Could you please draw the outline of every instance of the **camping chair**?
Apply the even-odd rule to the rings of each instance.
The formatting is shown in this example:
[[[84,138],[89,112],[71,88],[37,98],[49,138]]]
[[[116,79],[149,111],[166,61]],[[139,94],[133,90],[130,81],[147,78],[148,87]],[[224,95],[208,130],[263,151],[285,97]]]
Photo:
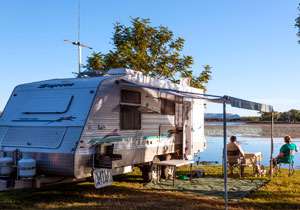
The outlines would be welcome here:
[[[230,171],[232,170],[236,172],[239,176],[241,179],[243,175],[242,173],[244,165],[244,160],[239,157],[240,151],[238,150],[230,150],[232,151],[227,151],[227,166]],[[230,160],[233,160],[234,158],[234,161],[230,162]]]
[[[291,155],[294,155],[295,154],[295,150],[290,150],[290,153],[288,158],[288,162],[281,162],[277,164],[279,165],[276,165],[275,172],[276,176],[279,172],[281,175],[281,164],[289,164],[289,176],[292,176],[294,173],[294,161],[295,160],[291,161]]]

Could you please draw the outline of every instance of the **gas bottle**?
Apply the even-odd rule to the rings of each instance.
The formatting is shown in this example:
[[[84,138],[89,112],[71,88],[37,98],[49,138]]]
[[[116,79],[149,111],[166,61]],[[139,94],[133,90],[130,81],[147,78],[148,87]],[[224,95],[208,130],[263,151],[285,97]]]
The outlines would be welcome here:
[[[0,176],[5,177],[9,177],[12,172],[13,158],[9,156],[12,154],[8,153],[5,155],[4,156],[4,152],[0,152]]]
[[[20,178],[31,178],[35,176],[36,174],[36,161],[32,158],[31,157],[31,153],[23,152],[22,159],[21,158],[18,162],[18,174]]]

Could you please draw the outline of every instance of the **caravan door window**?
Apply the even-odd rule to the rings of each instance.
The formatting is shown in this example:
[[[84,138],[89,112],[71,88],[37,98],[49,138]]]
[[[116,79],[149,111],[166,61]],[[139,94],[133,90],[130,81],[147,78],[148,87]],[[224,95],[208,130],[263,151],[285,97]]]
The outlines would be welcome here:
[[[121,91],[121,101],[122,103],[126,103],[126,105],[121,105],[120,110],[120,128],[123,130],[134,130],[141,129],[141,112],[137,109],[141,103],[141,93],[137,91],[126,90],[124,89],[122,90]]]

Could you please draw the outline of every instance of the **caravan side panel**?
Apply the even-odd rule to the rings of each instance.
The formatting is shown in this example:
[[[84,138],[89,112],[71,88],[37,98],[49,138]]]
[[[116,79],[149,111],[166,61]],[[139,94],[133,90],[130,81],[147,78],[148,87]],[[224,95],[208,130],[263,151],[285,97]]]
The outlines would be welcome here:
[[[175,135],[167,136],[168,131],[175,128],[175,115],[160,115],[160,102],[159,97],[172,98],[174,101],[174,96],[170,96],[146,89],[134,87],[122,87],[115,82],[115,79],[103,81],[98,91],[95,99],[81,138],[80,143],[77,148],[75,158],[75,174],[77,178],[87,177],[91,175],[92,163],[92,151],[89,149],[92,145],[87,142],[93,139],[101,139],[109,134],[111,136],[106,139],[115,139],[114,143],[114,153],[122,155],[122,160],[113,161],[113,166],[114,168],[152,161],[154,156],[157,155],[175,152],[175,140],[180,141]],[[120,93],[122,88],[141,92],[141,104],[145,107],[157,111],[156,114],[141,113],[141,129],[133,130],[120,130]]]

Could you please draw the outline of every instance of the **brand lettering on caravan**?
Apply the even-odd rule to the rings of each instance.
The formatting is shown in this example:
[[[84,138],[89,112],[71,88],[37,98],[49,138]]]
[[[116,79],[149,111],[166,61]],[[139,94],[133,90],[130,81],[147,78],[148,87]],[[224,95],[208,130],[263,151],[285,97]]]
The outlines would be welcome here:
[[[38,87],[39,88],[52,88],[50,89],[57,87],[70,87],[74,85],[74,83],[69,83],[65,84],[43,84]]]

